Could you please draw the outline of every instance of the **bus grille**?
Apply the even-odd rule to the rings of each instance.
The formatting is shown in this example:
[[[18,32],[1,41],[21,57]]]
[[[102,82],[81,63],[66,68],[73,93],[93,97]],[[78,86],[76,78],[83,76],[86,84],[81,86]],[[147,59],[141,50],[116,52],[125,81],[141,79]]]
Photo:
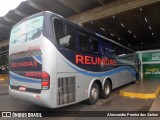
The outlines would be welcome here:
[[[60,105],[70,103],[75,101],[75,77],[64,77],[62,78],[58,78],[58,90],[57,99],[58,97],[57,101],[57,105]]]
[[[33,51],[21,52],[17,54],[13,54],[8,57],[11,59],[15,59],[27,57],[41,55],[42,54],[40,50],[37,50]]]

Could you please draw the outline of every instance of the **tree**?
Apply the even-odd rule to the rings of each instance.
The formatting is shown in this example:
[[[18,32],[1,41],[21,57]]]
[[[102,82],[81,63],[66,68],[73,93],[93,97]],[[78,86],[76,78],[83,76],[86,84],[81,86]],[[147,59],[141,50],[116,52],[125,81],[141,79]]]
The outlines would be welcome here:
[[[6,54],[0,54],[0,73],[4,72],[5,73],[9,72],[8,71],[8,55]]]

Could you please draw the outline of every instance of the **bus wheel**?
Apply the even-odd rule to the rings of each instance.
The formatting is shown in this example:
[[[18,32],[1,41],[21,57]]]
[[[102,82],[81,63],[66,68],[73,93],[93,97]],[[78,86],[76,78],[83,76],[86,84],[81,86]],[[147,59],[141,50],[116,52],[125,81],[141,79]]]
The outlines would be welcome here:
[[[110,82],[106,80],[105,82],[104,89],[103,91],[102,89],[101,97],[105,99],[109,98],[109,97],[111,90],[111,86]]]
[[[93,83],[90,91],[90,97],[87,101],[90,105],[94,104],[98,101],[99,97],[99,86],[95,83]]]

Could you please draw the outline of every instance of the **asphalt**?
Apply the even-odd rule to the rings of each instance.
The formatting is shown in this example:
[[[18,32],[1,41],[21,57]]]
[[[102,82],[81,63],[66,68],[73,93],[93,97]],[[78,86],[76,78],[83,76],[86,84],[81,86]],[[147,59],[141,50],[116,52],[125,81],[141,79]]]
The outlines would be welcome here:
[[[160,93],[153,102],[152,107],[151,105],[150,111],[160,111]]]
[[[120,90],[133,84],[129,84],[126,86],[124,86],[113,91],[112,91],[111,95],[109,99],[99,99],[99,101],[94,105],[87,105],[85,101],[72,105],[56,109],[50,109],[36,105],[32,103],[15,98],[9,96],[8,91],[8,85],[9,81],[0,81],[0,111],[45,111],[46,113],[46,115],[55,114],[55,112],[60,111],[62,116],[60,117],[46,117],[45,120],[77,120],[81,119],[84,120],[88,120],[92,118],[88,117],[63,117],[66,111],[90,111],[114,111],[138,111],[149,111],[153,103],[153,101],[152,99],[144,100],[145,99],[130,98],[122,96],[119,95],[119,90]],[[111,119],[115,120],[113,119],[119,120],[117,119],[122,119],[122,117],[93,117],[92,119],[100,120],[103,119],[107,119],[107,120]],[[137,117],[133,117],[133,119],[134,120],[141,120],[145,118],[143,117],[141,118]],[[13,120],[18,118],[0,118],[0,120],[4,119],[6,120],[10,119]],[[27,120],[31,120],[36,118],[24,118]],[[132,119],[132,118],[126,117],[128,118],[123,118],[123,120],[127,119]],[[154,116],[154,120],[159,120],[155,117]],[[45,118],[38,118],[43,120]],[[47,111],[52,111],[48,113],[47,112]],[[147,117],[145,120],[148,119]],[[150,119],[152,119],[151,116]]]

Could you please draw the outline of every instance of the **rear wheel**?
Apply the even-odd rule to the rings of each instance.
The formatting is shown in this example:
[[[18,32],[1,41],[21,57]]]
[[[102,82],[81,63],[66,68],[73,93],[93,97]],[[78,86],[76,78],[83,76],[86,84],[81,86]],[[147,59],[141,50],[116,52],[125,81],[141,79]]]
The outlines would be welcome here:
[[[90,105],[94,104],[98,101],[99,97],[99,86],[95,83],[93,83],[90,91],[90,96],[88,100],[87,101]]]
[[[111,90],[111,85],[109,81],[105,81],[104,87],[103,91],[102,89],[101,97],[105,99],[109,98]]]

